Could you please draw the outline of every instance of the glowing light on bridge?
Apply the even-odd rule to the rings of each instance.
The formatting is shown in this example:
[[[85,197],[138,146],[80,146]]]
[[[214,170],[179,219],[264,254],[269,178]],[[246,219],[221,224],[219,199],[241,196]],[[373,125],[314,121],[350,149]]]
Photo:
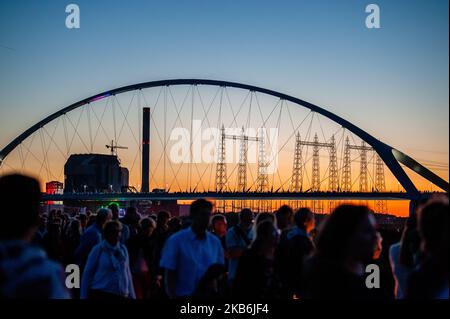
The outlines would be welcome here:
[[[97,101],[98,101],[107,97],[111,96],[112,95],[108,93],[106,94],[102,94],[104,95],[97,96],[91,99],[89,102],[90,103]]]

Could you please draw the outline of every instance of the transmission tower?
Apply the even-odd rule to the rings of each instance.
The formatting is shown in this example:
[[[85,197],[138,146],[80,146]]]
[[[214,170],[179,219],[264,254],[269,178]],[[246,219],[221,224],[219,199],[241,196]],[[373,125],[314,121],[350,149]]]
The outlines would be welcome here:
[[[259,133],[259,154],[258,159],[257,190],[259,192],[268,192],[268,181],[267,168],[267,164],[265,156],[265,147],[264,130],[260,128]],[[269,208],[269,202],[265,200],[260,200],[259,205],[258,212],[268,212]]]
[[[244,192],[246,191],[247,183],[247,165],[248,137],[244,135],[244,129],[242,126],[242,131],[240,145],[239,163],[238,166],[238,191]]]
[[[360,155],[361,159],[360,164],[359,192],[367,192],[368,190],[368,180],[367,159],[367,149],[364,141],[361,142]],[[371,149],[370,147],[369,150]]]
[[[299,135],[297,135],[296,148],[302,145],[312,146],[313,148],[312,168],[311,191],[316,192],[320,192],[320,166],[319,149],[323,147],[331,149],[330,154],[330,166],[333,166],[333,174],[330,169],[330,174],[329,179],[334,181],[332,182],[330,181],[331,184],[335,185],[333,189],[337,190],[338,186],[337,177],[337,162],[336,149],[334,137],[333,136],[330,143],[326,143],[319,142],[318,136],[316,132],[313,142],[305,141],[301,141]],[[312,201],[312,207],[315,212],[324,212],[324,208],[323,201]],[[295,156],[294,158],[294,166],[295,164]]]
[[[290,190],[292,192],[301,192],[303,189],[303,172],[302,167],[303,163],[302,154],[302,150],[301,137],[299,132],[297,132],[296,137],[294,155],[293,167],[291,179]],[[302,207],[304,202],[296,200],[290,202],[290,206],[295,209],[298,209],[298,207]]]
[[[296,135],[295,148],[294,154],[293,169],[291,180],[291,191],[294,192],[301,192],[302,190],[303,185],[302,158],[302,151],[301,147],[302,147],[300,134],[299,131]]]
[[[330,152],[329,175],[329,183],[328,190],[332,192],[337,192],[339,189],[338,166],[337,159],[336,144],[334,135],[332,135],[330,145],[331,143]],[[332,200],[328,202],[329,214],[333,211],[337,204],[337,202]]]
[[[314,193],[320,191],[320,168],[319,147],[319,142],[317,134],[317,132],[314,137],[313,153],[312,166],[312,184],[311,189]]]
[[[240,135],[229,135],[224,133],[224,132],[220,135],[224,142],[226,139],[239,140],[240,142],[239,160],[238,165],[238,174],[237,178],[238,184],[237,190],[243,192],[247,191],[246,186],[247,188],[247,174],[248,152],[248,141],[259,141],[259,137],[254,137],[248,136],[244,134],[244,129],[243,127]]]
[[[350,163],[350,150],[358,150],[360,153],[360,164],[359,187],[359,192],[368,192],[368,179],[367,156],[367,152],[373,150],[372,147],[366,145],[365,141],[361,141],[361,145],[349,145],[349,139],[347,136],[344,154],[344,170],[343,175],[347,173],[349,177],[351,169],[349,164],[348,167],[348,172],[345,171],[346,167],[346,163]],[[351,181],[349,178],[349,182],[351,186]]]
[[[226,145],[225,144],[225,129],[223,125],[222,125],[220,138],[219,143],[218,161],[216,167],[215,183],[216,188],[216,192],[221,192],[225,190],[226,190],[227,175],[226,171],[225,154]]]
[[[384,164],[380,156],[377,153],[376,158],[376,163],[375,182],[375,190],[378,192],[384,192],[386,189],[385,183]]]
[[[260,130],[259,139],[259,146],[258,167],[258,174],[257,178],[258,192],[267,192],[268,190],[268,184],[267,165],[265,155],[265,145],[264,132],[261,128]]]
[[[334,174],[329,176],[330,179],[334,180],[333,184],[338,184],[337,179],[337,161],[335,144],[334,137],[332,138],[332,142],[328,143],[319,142],[317,132],[314,137],[314,142],[305,141],[301,141],[299,135],[296,144],[298,143],[300,148],[301,145],[312,146],[313,148],[312,166],[312,170],[311,191],[320,191],[320,167],[319,148],[327,148],[332,149],[330,152],[330,165],[333,165],[335,167]],[[295,156],[294,158],[294,165],[295,163]],[[332,161],[335,164],[331,164]],[[297,144],[296,147],[297,150]],[[337,185],[336,188],[337,191]]]
[[[349,137],[347,136],[345,141],[344,154],[343,164],[342,181],[341,186],[342,184],[342,191],[346,192],[350,192],[351,190],[351,165],[350,148],[350,144]]]
[[[338,183],[338,168],[337,161],[336,144],[334,136],[334,134],[331,138],[330,157],[329,178],[329,186],[328,190],[334,192],[338,191],[339,186]]]
[[[385,183],[384,164],[380,156],[377,153],[376,157],[375,172],[375,191],[378,192],[384,192],[386,189]],[[376,212],[381,213],[386,213],[387,211],[387,201],[383,200],[377,200],[375,203],[375,208]]]

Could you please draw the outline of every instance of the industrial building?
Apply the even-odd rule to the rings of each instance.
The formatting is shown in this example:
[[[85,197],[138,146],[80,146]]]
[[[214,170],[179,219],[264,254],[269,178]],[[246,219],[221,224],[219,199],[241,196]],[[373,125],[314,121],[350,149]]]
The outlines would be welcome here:
[[[64,188],[64,193],[109,192],[120,192],[129,187],[129,173],[127,168],[120,166],[120,162],[116,155],[94,154],[72,154],[64,165],[64,173],[65,177]]]

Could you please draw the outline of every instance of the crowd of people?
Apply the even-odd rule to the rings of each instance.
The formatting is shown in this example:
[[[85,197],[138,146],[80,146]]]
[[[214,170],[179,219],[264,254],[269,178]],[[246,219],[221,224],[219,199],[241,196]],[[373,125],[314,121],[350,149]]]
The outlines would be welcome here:
[[[0,298],[70,298],[93,299],[182,299],[186,298],[211,299],[231,298],[244,299],[376,299],[381,297],[376,288],[368,288],[366,278],[366,265],[377,264],[383,252],[383,238],[379,231],[373,214],[367,206],[341,205],[316,225],[315,214],[307,207],[295,211],[285,204],[275,212],[254,214],[250,209],[242,209],[234,223],[231,214],[214,214],[214,205],[209,201],[200,198],[191,204],[189,218],[172,217],[166,210],[143,217],[134,207],[127,208],[124,217],[120,218],[118,205],[114,204],[98,209],[95,213],[69,214],[59,211],[52,211],[48,214],[40,212],[41,195],[38,181],[29,177],[15,174],[0,177],[0,196],[3,207],[0,225]],[[449,225],[448,196],[443,195],[421,202],[406,223],[401,240],[388,249],[389,262],[386,270],[395,280],[393,296],[400,299],[448,299],[449,293],[448,263]],[[67,289],[65,267],[72,264],[78,265],[81,274],[79,289]]]

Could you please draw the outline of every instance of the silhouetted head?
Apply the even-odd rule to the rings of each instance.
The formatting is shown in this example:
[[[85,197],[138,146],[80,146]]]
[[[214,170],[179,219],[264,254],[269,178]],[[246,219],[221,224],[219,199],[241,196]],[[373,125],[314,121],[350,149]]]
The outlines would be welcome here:
[[[322,223],[319,230],[317,238],[317,252],[323,257],[330,261],[338,263],[354,262],[359,263],[365,263],[371,261],[376,245],[377,237],[375,219],[369,209],[365,206],[341,205],[335,209],[333,213],[326,218]]]
[[[162,210],[163,211],[159,211],[157,217],[157,227],[160,228],[166,228],[167,226],[167,224],[170,219],[170,214],[168,211]]]
[[[180,230],[181,229],[182,223],[181,219],[177,217],[173,217],[167,222],[168,230],[170,233],[174,233]]]
[[[291,207],[287,205],[283,205],[277,210],[275,214],[276,214],[277,226],[281,231],[286,229],[292,226],[293,218],[293,211]]]
[[[274,225],[274,227],[277,223],[276,224],[276,219],[275,214],[271,213],[263,212],[258,214],[257,215],[255,221],[255,226],[256,226],[263,221],[267,220],[271,221]]]
[[[251,246],[251,248],[259,253],[264,254],[268,254],[266,253],[272,254],[278,242],[278,238],[279,238],[277,229],[274,224],[271,220],[267,219],[258,223],[256,226],[256,236]]]
[[[106,222],[110,221],[112,218],[112,213],[110,209],[106,208],[101,208],[97,210],[96,218],[95,221],[97,225],[100,229],[104,226]]]
[[[156,227],[156,223],[153,219],[149,218],[144,218],[139,222],[140,228],[141,233],[146,236],[151,236]]]
[[[243,208],[239,214],[239,220],[241,227],[246,229],[252,226],[254,219],[253,213],[250,209],[246,208]]]
[[[140,216],[136,208],[129,206],[131,207],[127,207],[126,211],[125,216],[124,218],[129,225],[136,225],[138,224],[140,220]]]
[[[82,228],[81,223],[79,220],[75,219],[70,222],[69,227],[67,231],[69,236],[73,237],[78,236],[80,236],[82,232]]]
[[[36,179],[18,174],[13,174],[0,177],[0,198],[2,214],[0,220],[0,240],[15,239],[24,239],[29,240],[33,235],[36,230],[39,223],[39,212],[41,196],[39,183]]]
[[[88,216],[85,214],[80,214],[78,217],[78,219],[80,222],[82,228],[85,228],[87,224]]]
[[[194,232],[200,235],[205,233],[209,224],[209,221],[213,207],[212,203],[204,199],[198,199],[191,204],[190,211],[190,217],[192,221],[192,228]]]
[[[119,218],[119,205],[116,203],[112,203],[108,205],[108,208],[111,210],[112,214],[112,219],[114,220],[118,220]]]
[[[308,233],[312,231],[315,227],[315,220],[314,215],[309,208],[299,208],[295,214],[294,219],[296,226],[304,230]]]
[[[104,238],[107,242],[113,246],[117,245],[119,242],[121,237],[122,225],[118,221],[112,220],[106,223],[103,229],[103,234]]]
[[[224,215],[219,214],[215,214],[211,219],[211,226],[212,230],[217,236],[222,237],[226,235],[227,229],[227,221]]]
[[[448,200],[433,198],[418,211],[418,227],[421,240],[422,249],[426,254],[435,258],[442,264],[448,265],[449,255],[448,256],[449,248],[449,205]]]

